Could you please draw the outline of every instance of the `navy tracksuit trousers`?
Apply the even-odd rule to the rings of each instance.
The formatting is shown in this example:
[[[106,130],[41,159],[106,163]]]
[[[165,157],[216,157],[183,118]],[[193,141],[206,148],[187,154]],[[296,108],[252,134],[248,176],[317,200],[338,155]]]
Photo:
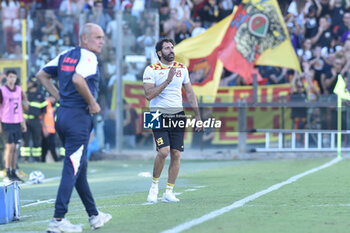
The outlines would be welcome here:
[[[63,218],[68,210],[69,201],[74,187],[75,187],[82,201],[89,216],[98,215],[95,203],[87,181],[87,163],[86,152],[91,130],[92,130],[92,118],[87,109],[79,108],[67,108],[62,106],[58,108],[57,113],[56,130],[60,137],[65,148],[66,154],[64,161],[61,179],[56,200],[54,218]]]

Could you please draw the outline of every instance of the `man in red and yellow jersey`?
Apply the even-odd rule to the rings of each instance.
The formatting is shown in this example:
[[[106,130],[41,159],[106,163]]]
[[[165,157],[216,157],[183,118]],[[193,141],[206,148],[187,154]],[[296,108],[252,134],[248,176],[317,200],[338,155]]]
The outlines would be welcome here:
[[[185,127],[181,127],[178,123],[187,121],[183,110],[182,91],[182,86],[185,89],[187,98],[195,113],[196,120],[200,120],[200,116],[196,97],[191,85],[187,68],[184,65],[174,61],[175,56],[174,51],[174,41],[170,39],[164,38],[157,42],[156,47],[156,53],[160,61],[145,68],[143,77],[144,89],[146,98],[150,101],[149,107],[152,112],[156,111],[161,113],[163,119],[167,122],[172,122],[170,127],[164,127],[160,129],[152,129],[157,148],[157,155],[154,162],[153,177],[153,181],[148,196],[147,201],[155,203],[158,198],[158,184],[159,178],[163,169],[165,160],[170,152],[170,162],[168,176],[168,183],[162,199],[163,202],[177,202],[180,200],[173,194],[173,189],[180,167],[180,155],[184,148],[184,137]],[[200,127],[195,130],[201,130]]]

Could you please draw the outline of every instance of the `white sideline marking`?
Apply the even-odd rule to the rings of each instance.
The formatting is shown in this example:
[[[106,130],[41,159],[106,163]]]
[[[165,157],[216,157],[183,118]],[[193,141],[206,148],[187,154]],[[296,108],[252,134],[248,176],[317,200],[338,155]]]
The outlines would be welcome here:
[[[138,176],[145,177],[148,177],[146,178],[151,177],[152,177],[152,174],[149,172],[142,172],[138,173]]]
[[[191,188],[185,190],[184,191],[188,192],[197,191],[197,189]]]
[[[303,177],[316,172],[323,169],[331,166],[337,163],[343,159],[341,158],[336,158],[320,166],[307,171],[289,178],[289,179],[280,183],[273,185],[266,189],[253,194],[233,203],[233,204],[211,212],[198,218],[189,221],[179,225],[167,230],[160,232],[163,233],[177,233],[189,229],[194,226],[198,225],[212,219],[225,213],[231,211],[229,210],[235,209],[241,207],[247,203],[260,197],[273,191],[277,190],[285,185],[290,184],[298,180]]]
[[[61,176],[56,176],[58,177],[54,177],[48,178],[43,180],[42,183],[48,182],[50,181],[57,180],[61,178]],[[20,184],[19,183],[19,187],[25,186],[32,185],[35,183],[28,181],[26,183]],[[40,182],[39,184],[35,184],[35,185],[40,185]]]
[[[54,203],[55,201],[55,199],[47,199],[49,200],[45,200],[41,201],[39,200],[33,203],[27,204],[22,206],[23,208],[26,207],[33,206],[41,204],[45,203],[44,204]]]

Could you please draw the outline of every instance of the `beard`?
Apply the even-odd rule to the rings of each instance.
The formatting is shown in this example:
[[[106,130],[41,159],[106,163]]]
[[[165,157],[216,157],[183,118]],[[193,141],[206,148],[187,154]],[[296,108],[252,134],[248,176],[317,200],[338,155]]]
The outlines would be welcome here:
[[[162,56],[164,59],[165,60],[168,62],[170,62],[174,61],[175,56],[173,52],[172,52],[167,55],[165,55],[162,51]]]

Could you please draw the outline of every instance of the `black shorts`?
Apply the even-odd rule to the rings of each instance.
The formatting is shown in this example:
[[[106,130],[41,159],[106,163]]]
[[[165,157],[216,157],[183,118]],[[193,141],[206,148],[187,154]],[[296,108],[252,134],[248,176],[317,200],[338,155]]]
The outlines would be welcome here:
[[[173,124],[168,124],[169,128],[155,129],[152,130],[157,149],[169,146],[170,146],[170,149],[175,149],[180,151],[184,151],[184,139],[185,127],[179,127],[179,126],[178,122],[182,121],[186,122],[186,119],[184,111],[183,111],[176,114],[163,114],[162,117],[167,124],[170,121],[175,123]],[[176,124],[176,127],[173,126]]]
[[[21,140],[22,133],[21,124],[19,123],[1,123],[2,125],[3,137],[7,144],[15,143],[15,144],[19,143],[20,138]]]

